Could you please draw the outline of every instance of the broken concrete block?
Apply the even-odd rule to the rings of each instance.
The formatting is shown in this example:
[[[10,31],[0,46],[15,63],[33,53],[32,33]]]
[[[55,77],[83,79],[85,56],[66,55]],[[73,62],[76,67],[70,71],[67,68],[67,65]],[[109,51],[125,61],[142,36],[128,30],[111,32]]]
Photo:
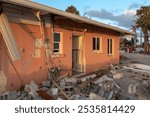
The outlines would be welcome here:
[[[30,92],[30,90],[29,85],[26,85],[24,89],[26,92]]]
[[[100,94],[99,93],[101,89],[101,86],[98,84],[97,84],[93,92],[96,94]]]
[[[8,91],[4,93],[0,96],[1,101],[2,100],[16,100],[17,98],[17,92],[16,91],[12,91],[10,92]]]
[[[112,99],[114,93],[115,92],[111,91],[107,99],[108,100]]]
[[[137,90],[137,85],[130,84],[128,87],[128,93],[134,95],[136,94]]]
[[[43,81],[42,83],[42,87],[50,87],[50,81]]]
[[[34,82],[36,81],[31,80],[31,81],[29,85],[30,90],[34,90],[34,91],[38,90],[38,85]]]
[[[88,79],[86,78],[82,78],[81,81],[84,82]]]
[[[35,99],[39,97],[39,94],[37,93],[38,87],[38,85],[32,80],[29,85],[30,90],[30,94],[34,97],[32,98],[36,98]]]
[[[146,95],[142,93],[138,93],[137,96],[138,96],[138,100],[147,100],[147,99]]]
[[[52,95],[55,96],[58,94],[58,88],[51,88],[50,90]]]
[[[17,92],[15,91],[11,91],[9,94],[9,100],[16,100],[17,98]]]
[[[110,73],[114,75],[115,74],[117,74],[117,71],[113,70],[111,70]]]
[[[81,78],[81,81],[84,82],[94,78],[98,75],[94,74],[90,74],[92,75],[88,75],[86,76]]]
[[[106,98],[99,96],[94,93],[90,93],[89,95],[89,99],[92,100],[105,100]]]
[[[115,82],[113,81],[106,81],[102,83],[104,84],[103,85],[105,92],[106,90],[109,91],[115,86]]]
[[[30,93],[29,91],[29,95],[32,95],[33,99],[35,99],[35,100],[39,98],[39,94],[35,91],[31,91]]]
[[[75,85],[77,84],[77,80],[73,78],[67,78],[64,80],[68,83],[73,83],[71,84]]]
[[[84,97],[86,96],[80,95],[73,95],[68,99],[73,100],[88,100],[88,98]]]
[[[63,79],[61,80],[60,81],[60,87],[62,87],[66,85],[66,83],[64,79]]]
[[[93,82],[96,84],[99,84],[105,81],[113,81],[113,79],[108,77],[106,76],[108,75],[105,75],[101,77],[97,80]]]
[[[116,73],[118,74],[113,75],[113,79],[120,79],[124,77],[125,76],[121,73]]]
[[[27,94],[29,95],[25,96],[25,100],[32,100],[32,95]]]
[[[138,63],[134,64],[131,64],[128,66],[136,69],[139,69],[150,72],[150,66],[142,64],[136,64]]]

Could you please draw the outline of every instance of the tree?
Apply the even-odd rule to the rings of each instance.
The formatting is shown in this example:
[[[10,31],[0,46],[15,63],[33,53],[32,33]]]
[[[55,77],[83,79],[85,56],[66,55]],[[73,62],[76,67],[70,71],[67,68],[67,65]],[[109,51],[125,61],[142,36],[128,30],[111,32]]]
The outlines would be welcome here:
[[[68,12],[78,15],[80,15],[79,10],[78,12],[77,8],[72,5],[70,6],[64,11]]]
[[[131,29],[134,34],[135,32],[134,38],[133,36],[131,40],[134,46],[135,44],[136,46],[137,40],[137,29],[136,25],[131,25]]]
[[[149,34],[148,36],[150,29],[150,6],[145,6],[141,7],[138,11],[137,9],[137,13],[136,11],[137,18],[136,22],[137,28],[141,28],[142,31],[144,35],[144,49],[145,53],[148,53],[149,51]]]
[[[127,38],[122,38],[121,43],[122,46],[124,47],[128,46],[126,45],[133,46],[134,44],[134,39],[132,37],[131,40],[125,39]]]

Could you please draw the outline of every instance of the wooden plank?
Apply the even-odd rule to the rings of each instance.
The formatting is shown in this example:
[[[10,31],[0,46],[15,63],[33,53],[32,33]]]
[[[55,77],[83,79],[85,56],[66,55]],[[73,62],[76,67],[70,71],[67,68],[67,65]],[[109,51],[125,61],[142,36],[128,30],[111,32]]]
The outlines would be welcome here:
[[[66,99],[70,99],[69,98],[66,94],[58,85],[54,80],[53,83],[62,93]]]
[[[17,23],[26,24],[39,26],[39,21],[34,20],[30,19],[21,18],[20,16],[20,18],[14,17],[9,17],[9,21],[13,23]],[[51,27],[51,23],[45,23],[45,27]]]
[[[11,56],[14,61],[17,60],[21,59],[20,58],[19,50],[18,50],[14,35],[13,34],[13,33],[9,24],[9,22],[7,16],[5,14],[1,14],[0,17],[0,26],[2,35],[5,43]]]

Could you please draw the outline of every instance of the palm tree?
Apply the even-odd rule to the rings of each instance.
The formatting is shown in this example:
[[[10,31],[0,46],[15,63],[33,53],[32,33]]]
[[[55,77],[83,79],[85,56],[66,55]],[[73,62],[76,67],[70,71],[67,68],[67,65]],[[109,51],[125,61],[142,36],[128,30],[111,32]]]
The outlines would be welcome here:
[[[145,53],[148,53],[149,51],[149,34],[148,36],[150,29],[150,6],[145,6],[141,7],[139,10],[138,9],[136,13],[137,17],[136,24],[138,28],[141,28],[144,35],[144,49]]]

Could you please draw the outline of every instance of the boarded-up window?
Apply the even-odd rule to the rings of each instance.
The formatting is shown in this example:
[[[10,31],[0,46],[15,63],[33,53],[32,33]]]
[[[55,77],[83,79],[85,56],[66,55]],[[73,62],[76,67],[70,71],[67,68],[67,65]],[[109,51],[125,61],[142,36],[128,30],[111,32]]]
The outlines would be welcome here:
[[[56,53],[60,53],[61,49],[60,51],[61,47],[60,49],[61,43],[61,34],[59,33],[54,33],[54,50],[53,48],[55,54]]]
[[[108,39],[108,49],[107,47],[108,51],[108,54],[112,54],[112,39]]]
[[[93,50],[100,50],[100,38],[97,38],[93,37]]]

